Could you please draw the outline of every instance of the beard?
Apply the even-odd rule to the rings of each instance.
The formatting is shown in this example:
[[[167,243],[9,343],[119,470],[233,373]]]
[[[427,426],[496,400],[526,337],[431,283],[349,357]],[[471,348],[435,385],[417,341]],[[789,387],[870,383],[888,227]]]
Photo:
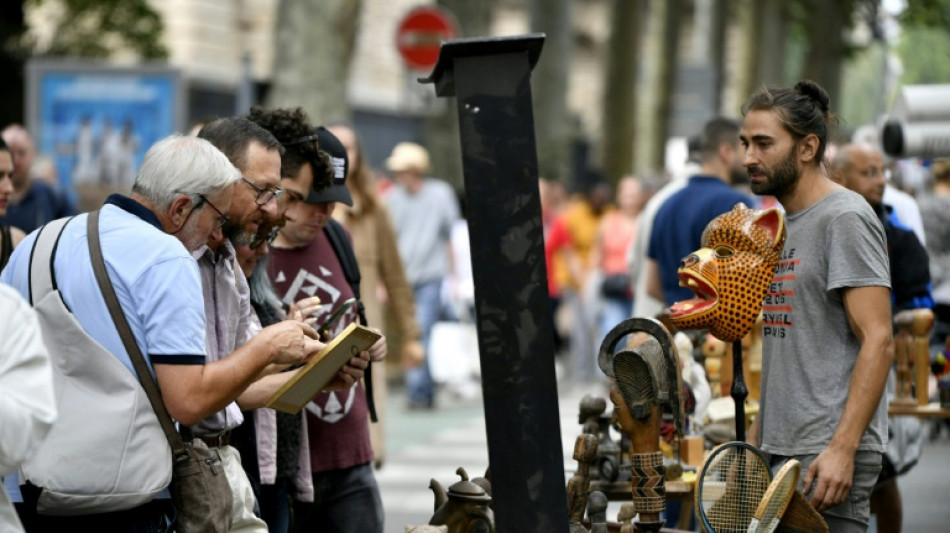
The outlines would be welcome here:
[[[795,143],[789,150],[783,161],[771,169],[755,166],[747,168],[747,175],[762,174],[767,178],[761,182],[751,181],[751,187],[754,194],[761,195],[767,195],[779,197],[788,195],[794,188],[800,177],[799,169],[796,158],[798,143]]]
[[[199,231],[199,224],[200,216],[190,216],[183,227],[179,230],[181,234],[179,238],[189,252],[193,252],[208,242],[209,234]]]
[[[222,232],[225,238],[229,240],[234,246],[249,246],[254,240],[256,234],[244,230],[243,224],[228,221],[230,222],[222,228]]]

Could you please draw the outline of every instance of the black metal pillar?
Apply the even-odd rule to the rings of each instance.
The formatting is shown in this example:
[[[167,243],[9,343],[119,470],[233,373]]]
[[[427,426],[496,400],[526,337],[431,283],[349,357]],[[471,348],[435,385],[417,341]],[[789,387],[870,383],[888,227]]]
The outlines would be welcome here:
[[[545,35],[533,34],[518,37],[462,39],[442,43],[438,63],[430,77],[420,82],[435,84],[438,97],[456,96],[459,116],[466,205],[470,235],[484,404],[496,528],[499,533],[568,532],[563,455],[560,434],[557,389],[538,185],[538,168],[533,121],[530,73],[537,61]]]

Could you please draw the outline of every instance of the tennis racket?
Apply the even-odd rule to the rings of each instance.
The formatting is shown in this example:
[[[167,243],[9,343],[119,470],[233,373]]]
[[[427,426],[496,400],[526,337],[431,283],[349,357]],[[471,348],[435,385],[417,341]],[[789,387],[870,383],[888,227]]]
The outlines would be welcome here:
[[[771,533],[775,531],[795,492],[801,469],[801,463],[794,459],[789,459],[776,475],[755,511],[754,517],[748,528],[748,533]]]
[[[763,452],[752,446],[743,442],[734,441],[726,443],[715,449],[705,461],[697,481],[695,496],[695,507],[698,520],[706,533],[746,533],[758,506],[766,492],[771,481],[771,475],[768,462]]]

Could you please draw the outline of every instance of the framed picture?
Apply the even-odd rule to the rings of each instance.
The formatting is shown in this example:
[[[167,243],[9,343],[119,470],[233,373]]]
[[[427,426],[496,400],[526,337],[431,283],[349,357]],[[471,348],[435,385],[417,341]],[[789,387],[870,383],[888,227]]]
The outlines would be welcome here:
[[[166,66],[149,66],[121,67],[77,61],[62,61],[34,60],[27,65],[27,129],[33,134],[38,158],[45,166],[48,179],[56,182],[77,203],[81,211],[97,208],[108,194],[116,192],[128,193],[144,154],[154,142],[183,128],[185,107],[180,71]]]

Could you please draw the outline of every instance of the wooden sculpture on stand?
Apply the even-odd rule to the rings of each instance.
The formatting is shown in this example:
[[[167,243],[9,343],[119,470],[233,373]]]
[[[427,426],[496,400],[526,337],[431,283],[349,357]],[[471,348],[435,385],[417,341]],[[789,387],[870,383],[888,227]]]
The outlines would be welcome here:
[[[710,334],[705,334],[700,346],[708,379],[713,392],[713,397],[721,397],[729,395],[732,383],[733,369],[731,346],[727,343]],[[760,396],[760,386],[762,366],[762,313],[757,318],[748,334],[741,339],[743,358],[744,377],[749,390],[749,400],[758,401]]]
[[[682,260],[678,273],[681,283],[695,292],[695,298],[674,303],[670,308],[670,320],[679,329],[707,329],[717,338],[733,345],[733,377],[731,395],[735,401],[736,421],[736,440],[745,440],[745,402],[748,392],[745,382],[741,340],[750,332],[760,312],[770,313],[780,308],[779,301],[763,308],[763,303],[775,270],[786,236],[784,217],[776,208],[761,211],[750,209],[739,202],[732,210],[717,217],[708,224],[702,235],[702,247]]]
[[[669,331],[657,320],[644,318],[631,318],[620,323],[609,332],[601,345],[598,361],[600,367],[610,380],[610,397],[615,407],[615,414],[622,430],[631,437],[630,456],[631,464],[632,500],[639,517],[635,531],[658,532],[664,524],[660,514],[665,510],[665,479],[662,453],[659,448],[662,407],[666,406],[672,411],[676,434],[683,436],[684,415],[681,376],[678,368],[676,351]],[[621,338],[639,332],[645,333],[645,341],[614,353]]]
[[[929,308],[907,309],[898,313],[893,320],[899,332],[895,335],[896,369],[896,395],[891,404],[902,406],[927,405],[929,401],[928,390],[928,382],[930,370],[929,349],[929,336],[934,323],[934,314]]]

